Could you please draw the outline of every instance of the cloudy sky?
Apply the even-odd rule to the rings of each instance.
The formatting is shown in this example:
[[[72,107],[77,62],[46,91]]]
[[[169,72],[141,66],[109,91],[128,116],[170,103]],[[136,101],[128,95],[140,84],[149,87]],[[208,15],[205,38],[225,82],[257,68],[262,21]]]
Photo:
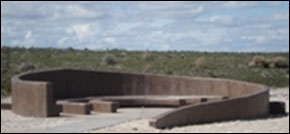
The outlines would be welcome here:
[[[217,51],[260,51],[264,52],[277,51],[289,51],[289,2],[183,2],[1,2],[1,45],[31,47],[47,47],[64,48],[71,47],[79,49],[85,48],[99,50],[109,49],[146,50],[156,50],[160,51],[173,50]]]

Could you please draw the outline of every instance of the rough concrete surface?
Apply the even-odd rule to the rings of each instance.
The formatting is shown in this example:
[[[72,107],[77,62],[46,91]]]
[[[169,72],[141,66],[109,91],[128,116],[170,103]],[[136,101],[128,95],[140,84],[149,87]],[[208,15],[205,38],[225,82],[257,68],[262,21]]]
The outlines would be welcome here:
[[[132,133],[146,132],[155,133],[174,133],[172,132],[183,133],[189,132],[194,133],[209,132],[232,133],[236,132],[245,133],[249,133],[251,132],[256,133],[260,132],[267,133],[265,132],[277,133],[281,132],[285,133],[289,133],[289,116],[277,117],[271,117],[262,119],[250,120],[240,120],[214,123],[195,125],[162,130],[157,129],[149,126],[150,118],[163,112],[166,112],[167,110],[160,111],[155,113],[156,110],[149,109],[149,111],[132,109],[119,109],[127,114],[123,114],[133,118],[129,119],[124,123],[109,124],[101,127],[96,126],[87,130],[79,131],[80,132],[88,132],[97,133],[101,132],[108,133],[117,133],[115,132]],[[54,130],[61,129],[70,133],[69,126],[74,126],[78,124],[82,124],[86,122],[86,120],[91,119],[90,122],[93,123],[93,117],[100,117],[100,114],[94,114],[90,116],[85,116],[63,115],[61,117],[53,118],[32,118],[22,117],[12,113],[11,111],[1,110],[1,133],[18,132],[48,132]],[[289,112],[289,88],[285,88],[281,89],[277,89],[271,90],[271,100],[277,101],[282,101],[287,103],[287,112]],[[108,117],[114,114],[104,114],[105,117]],[[97,119],[95,122],[99,122]]]
[[[187,126],[164,130],[159,130],[149,126],[148,124],[150,120],[140,120],[129,122],[111,127],[89,131],[87,132],[98,133],[115,133],[119,132],[132,133],[143,133],[141,132],[148,133],[289,133],[289,115],[281,117],[271,117],[263,119],[249,120],[240,120],[224,122],[213,123]],[[284,101],[287,105],[287,113],[289,113],[289,88],[285,88],[281,89],[277,89],[271,90],[271,100],[276,101]]]
[[[173,110],[172,108],[121,108],[123,109],[118,109],[117,113],[95,113],[86,116],[82,115],[62,114],[61,117],[51,118],[32,118],[22,117],[11,112],[6,110],[1,110],[1,133],[8,133],[13,132],[20,133],[18,132],[25,133],[73,133],[86,131],[98,128],[101,128],[118,124],[134,120],[143,119],[150,119],[160,114]]]

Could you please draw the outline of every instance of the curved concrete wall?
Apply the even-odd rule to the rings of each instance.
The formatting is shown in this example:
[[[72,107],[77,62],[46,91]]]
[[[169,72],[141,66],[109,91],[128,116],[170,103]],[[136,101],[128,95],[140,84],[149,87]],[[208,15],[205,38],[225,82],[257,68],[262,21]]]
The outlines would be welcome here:
[[[218,120],[240,118],[249,118],[258,116],[262,116],[268,113],[269,94],[267,87],[261,85],[231,80],[202,78],[183,77],[155,75],[135,74],[106,72],[88,71],[64,69],[62,70],[54,70],[22,74],[12,78],[12,94],[13,104],[12,109],[15,113],[26,116],[47,117],[57,115],[59,114],[55,104],[57,100],[75,98],[95,96],[112,96],[135,95],[165,95],[212,95],[227,96],[231,99],[217,102],[208,103],[197,105],[189,105],[167,114],[157,117],[155,121],[151,124],[159,128],[190,123],[204,122]],[[199,117],[201,116],[198,111],[203,111],[203,116],[208,118]],[[227,113],[228,116],[222,115]],[[231,109],[228,111],[224,111],[227,109]]]
[[[268,92],[263,92],[258,94],[242,97],[232,99],[206,103],[194,105],[189,105],[159,116],[154,119],[149,125],[159,128],[164,128],[187,125],[191,124],[195,124],[211,122],[216,121],[214,122],[221,121],[239,119],[249,119],[254,118],[265,117],[268,113],[268,101],[269,97]]]

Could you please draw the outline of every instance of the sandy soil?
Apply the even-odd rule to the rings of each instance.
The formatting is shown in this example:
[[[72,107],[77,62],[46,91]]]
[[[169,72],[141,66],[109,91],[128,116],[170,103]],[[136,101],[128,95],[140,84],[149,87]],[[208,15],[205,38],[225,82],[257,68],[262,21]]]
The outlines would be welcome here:
[[[1,110],[1,133],[8,133],[12,132],[14,133],[21,132],[29,130],[39,129],[43,129],[50,128],[66,124],[82,121],[81,120],[80,118],[63,117],[49,118],[29,118],[20,116],[15,114],[10,111],[5,110]]]
[[[289,133],[289,116],[285,116],[283,117],[274,117],[265,119],[251,120],[242,120],[226,122],[215,123],[199,125],[195,125],[170,129],[171,130],[159,130],[149,126],[149,120],[141,120],[133,121],[109,127],[96,130],[89,130],[85,132],[100,133],[114,133],[118,132],[129,133],[182,133],[190,132],[192,133],[211,132],[229,133],[236,132],[242,133],[259,132],[271,132],[276,133],[280,132]],[[56,118],[50,118],[46,119],[42,118],[32,118],[22,117],[12,113],[11,111],[1,110],[1,133],[14,132],[20,132],[28,130],[49,128],[53,127],[82,121],[82,117],[69,117],[65,116]],[[287,103],[287,110],[289,113],[289,88],[285,88],[281,89],[276,89],[271,91],[271,100],[278,100],[283,101]]]
[[[129,133],[289,133],[289,116],[282,117],[270,117],[265,119],[249,120],[242,120],[223,122],[207,124],[197,125],[175,128],[168,130],[159,130],[149,126],[148,124],[150,120],[141,120],[129,122],[122,124],[106,128],[95,130],[87,131],[93,133],[116,133],[120,132]],[[271,100],[276,100],[283,101],[287,103],[287,110],[289,113],[289,88],[282,89],[276,89],[271,91]]]

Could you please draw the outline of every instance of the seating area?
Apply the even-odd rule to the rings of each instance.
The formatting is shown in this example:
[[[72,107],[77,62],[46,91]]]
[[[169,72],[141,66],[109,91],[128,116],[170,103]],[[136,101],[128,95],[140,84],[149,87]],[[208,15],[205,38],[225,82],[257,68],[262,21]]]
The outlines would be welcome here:
[[[12,111],[17,114],[30,117],[54,117],[63,113],[87,115],[93,112],[101,112],[114,113],[118,112],[118,108],[127,107],[171,107],[175,108],[174,110],[160,115],[154,118],[150,125],[157,128],[161,128],[199,123],[239,119],[247,119],[267,116],[269,113],[269,87],[262,85],[253,83],[224,79],[205,78],[193,77],[177,76],[125,73],[63,69],[51,70],[26,73],[15,76],[11,79],[12,85]]]
[[[78,98],[62,100],[57,101],[57,105],[61,108],[63,113],[76,114],[89,114],[92,112],[100,112],[115,113],[119,107],[176,107],[176,108],[187,105],[204,103],[208,102],[219,101],[224,99],[228,99],[228,97],[226,96],[158,96],[154,95],[150,96],[151,95],[135,96],[110,96],[94,97]]]

